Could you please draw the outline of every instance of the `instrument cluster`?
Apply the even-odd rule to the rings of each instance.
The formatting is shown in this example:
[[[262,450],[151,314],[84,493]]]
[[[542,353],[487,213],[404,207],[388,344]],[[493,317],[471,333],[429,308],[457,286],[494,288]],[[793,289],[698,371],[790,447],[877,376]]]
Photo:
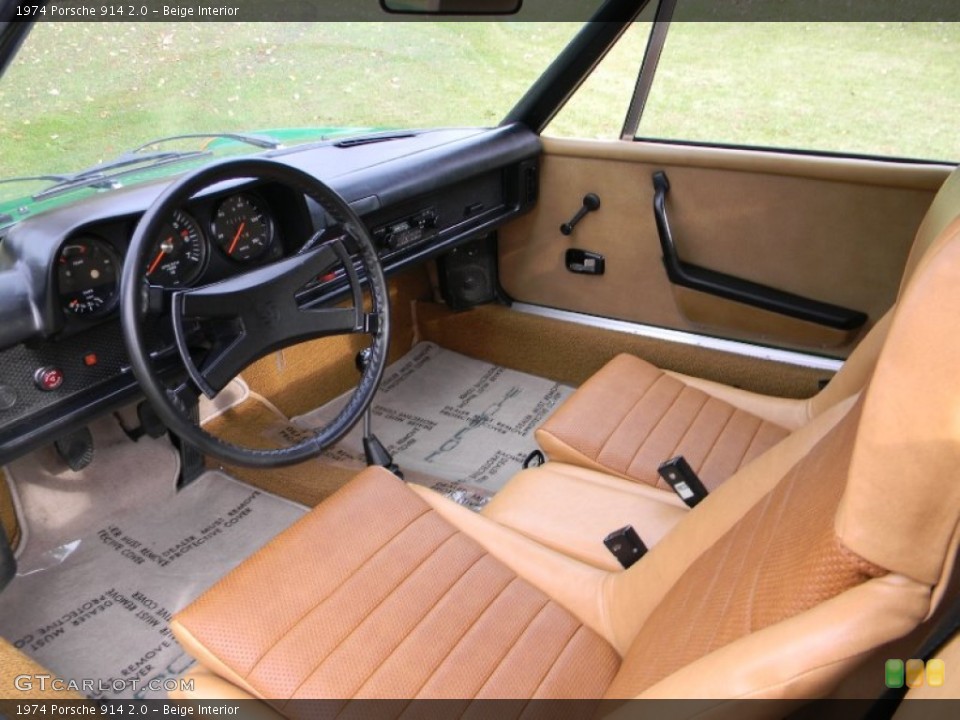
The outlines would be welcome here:
[[[168,219],[155,239],[143,268],[144,276],[150,284],[170,288],[193,286],[210,274],[210,281],[220,280],[235,270],[276,259],[282,252],[279,241],[278,225],[268,202],[258,193],[247,191],[236,193],[194,209],[178,209]],[[93,232],[86,232],[68,239],[60,248],[56,261],[56,276],[60,307],[67,318],[93,319],[109,314],[117,305],[123,248],[117,247],[118,243]],[[215,264],[216,271],[206,272]]]

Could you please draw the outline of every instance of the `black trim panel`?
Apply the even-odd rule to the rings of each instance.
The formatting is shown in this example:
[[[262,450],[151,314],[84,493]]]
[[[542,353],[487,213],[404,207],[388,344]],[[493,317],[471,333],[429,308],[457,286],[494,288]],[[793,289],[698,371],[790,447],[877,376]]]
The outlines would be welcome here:
[[[815,300],[685,262],[680,260],[668,221],[665,204],[670,185],[665,172],[659,171],[653,174],[654,194],[653,206],[666,272],[671,282],[676,285],[827,327],[849,331],[862,327],[868,321],[868,315],[862,312]]]

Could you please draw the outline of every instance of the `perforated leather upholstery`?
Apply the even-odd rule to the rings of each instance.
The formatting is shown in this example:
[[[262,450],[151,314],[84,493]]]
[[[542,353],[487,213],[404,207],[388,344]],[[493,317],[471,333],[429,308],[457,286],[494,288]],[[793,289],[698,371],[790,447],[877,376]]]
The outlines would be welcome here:
[[[693,387],[638,358],[624,354],[616,357],[573,394],[536,433],[537,440],[552,459],[602,470],[628,479],[669,490],[656,471],[661,462],[682,454],[708,488],[712,490],[742,466],[780,441],[788,434],[787,430]]]
[[[271,543],[176,617],[174,628],[187,647],[215,657],[215,663],[235,683],[257,697],[278,700],[274,706],[282,710],[286,700],[313,698],[465,698],[597,697],[603,694],[621,662],[615,650],[566,610],[517,575],[443,518],[385,470],[371,469]]]

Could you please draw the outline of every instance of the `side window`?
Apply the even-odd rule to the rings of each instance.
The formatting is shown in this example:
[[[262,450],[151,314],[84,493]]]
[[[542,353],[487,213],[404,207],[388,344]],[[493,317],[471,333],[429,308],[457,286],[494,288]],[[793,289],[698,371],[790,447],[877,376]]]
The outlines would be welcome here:
[[[635,138],[671,141],[886,156],[957,162],[960,158],[960,134],[956,120],[960,115],[960,52],[960,25],[953,23],[672,22]]]
[[[596,139],[612,139],[620,137],[652,25],[651,21],[638,21],[632,25],[550,123],[544,131],[545,135],[554,137]]]

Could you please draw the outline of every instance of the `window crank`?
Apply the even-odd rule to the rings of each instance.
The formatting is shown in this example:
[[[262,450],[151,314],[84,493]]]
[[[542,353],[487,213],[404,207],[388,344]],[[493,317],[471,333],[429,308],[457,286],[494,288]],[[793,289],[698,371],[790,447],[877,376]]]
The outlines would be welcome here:
[[[560,231],[563,235],[568,236],[572,234],[575,227],[588,213],[599,209],[601,203],[599,196],[591,192],[584,196],[582,206],[570,221],[560,226]]]

